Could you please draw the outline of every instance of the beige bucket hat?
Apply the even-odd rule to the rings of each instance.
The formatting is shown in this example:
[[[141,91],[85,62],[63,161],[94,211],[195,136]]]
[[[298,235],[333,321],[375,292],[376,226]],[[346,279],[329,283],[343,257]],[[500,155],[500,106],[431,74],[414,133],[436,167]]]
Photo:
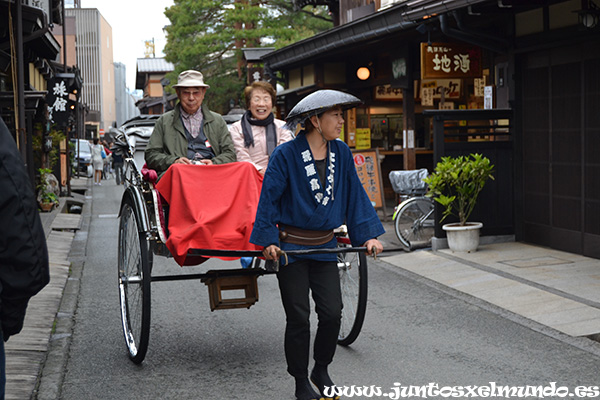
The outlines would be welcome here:
[[[172,86],[175,88],[180,87],[204,87],[209,88],[210,86],[204,83],[203,76],[201,72],[193,70],[187,70],[180,73],[178,77],[178,83]]]

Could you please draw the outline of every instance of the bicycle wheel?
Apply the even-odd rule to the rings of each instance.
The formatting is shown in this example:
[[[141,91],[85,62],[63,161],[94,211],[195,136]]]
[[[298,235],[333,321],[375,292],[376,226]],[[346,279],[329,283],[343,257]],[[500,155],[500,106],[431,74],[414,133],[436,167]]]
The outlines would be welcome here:
[[[395,233],[405,250],[410,251],[415,248],[420,247],[427,247],[431,245],[431,240],[434,234],[435,221],[434,218],[434,204],[432,200],[428,198],[420,197],[407,200],[401,204],[395,218]]]
[[[122,325],[124,335],[130,358],[134,363],[138,364],[142,362],[145,356],[149,341],[151,296],[150,288],[151,280],[150,272],[151,256],[148,250],[148,243],[143,232],[138,231],[139,222],[131,205],[127,202],[122,205],[119,230],[118,265],[120,302]]]
[[[340,331],[338,337],[338,344],[345,346],[352,344],[358,336],[362,327],[364,320],[366,311],[368,290],[367,267],[366,255],[364,253],[352,252],[348,253],[338,253],[338,268],[339,268],[343,307]],[[348,246],[344,244],[337,245],[343,247]]]

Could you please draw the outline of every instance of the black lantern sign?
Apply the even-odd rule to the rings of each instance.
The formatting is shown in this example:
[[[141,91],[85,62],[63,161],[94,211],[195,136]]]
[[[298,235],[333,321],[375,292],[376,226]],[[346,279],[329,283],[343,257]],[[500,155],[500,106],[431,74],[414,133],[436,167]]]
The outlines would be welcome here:
[[[48,93],[46,97],[46,101],[48,105],[49,119],[50,121],[58,126],[63,127],[67,126],[71,110],[69,107],[69,93],[68,80],[61,78],[53,78],[48,81]]]

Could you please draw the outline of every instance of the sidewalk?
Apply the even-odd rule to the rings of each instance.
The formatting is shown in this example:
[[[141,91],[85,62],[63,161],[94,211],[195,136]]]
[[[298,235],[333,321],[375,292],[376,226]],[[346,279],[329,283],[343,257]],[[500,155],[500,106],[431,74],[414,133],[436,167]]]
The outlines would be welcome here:
[[[523,243],[509,242],[481,245],[476,253],[453,253],[448,250],[431,251],[426,249],[409,253],[401,251],[381,254],[378,258],[392,268],[398,268],[401,275],[408,276],[452,295],[461,297],[477,305],[560,340],[570,340],[574,345],[600,355],[600,345],[595,341],[600,335],[600,260]],[[23,331],[6,342],[7,374],[6,400],[18,400],[34,398],[41,400],[58,398],[74,314],[63,310],[75,310],[78,288],[78,274],[85,259],[84,251],[91,206],[91,181],[85,178],[72,180],[73,198],[61,198],[61,209],[40,214],[47,236],[50,259],[51,283],[30,301]],[[379,238],[387,249],[400,248],[394,232],[393,222],[389,216],[383,223],[387,232]],[[67,214],[64,207],[67,202],[83,205],[83,214]],[[87,189],[88,196],[76,193]]]
[[[501,309],[572,337],[586,337],[597,340],[600,335],[600,260],[533,245],[517,242],[481,244],[475,253],[454,253],[448,249],[434,251],[416,251],[409,253],[394,253],[380,258],[390,264],[449,289],[474,297]],[[395,238],[392,222],[383,222],[387,232],[382,239],[386,248],[395,247],[400,243]]]

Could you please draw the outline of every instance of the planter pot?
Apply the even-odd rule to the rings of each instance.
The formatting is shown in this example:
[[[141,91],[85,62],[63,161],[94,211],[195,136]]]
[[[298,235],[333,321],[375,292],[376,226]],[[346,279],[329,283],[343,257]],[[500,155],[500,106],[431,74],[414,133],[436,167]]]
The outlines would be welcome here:
[[[40,203],[40,207],[43,212],[50,212],[54,207],[54,203]]]
[[[448,244],[451,251],[456,252],[466,252],[468,253],[476,251],[479,244],[479,234],[483,224],[478,222],[467,222],[466,225],[462,226],[457,223],[447,224],[442,227],[446,232]]]

